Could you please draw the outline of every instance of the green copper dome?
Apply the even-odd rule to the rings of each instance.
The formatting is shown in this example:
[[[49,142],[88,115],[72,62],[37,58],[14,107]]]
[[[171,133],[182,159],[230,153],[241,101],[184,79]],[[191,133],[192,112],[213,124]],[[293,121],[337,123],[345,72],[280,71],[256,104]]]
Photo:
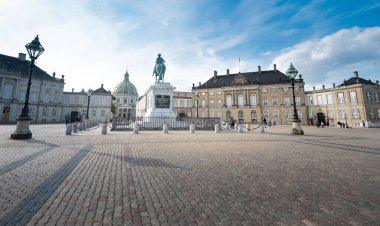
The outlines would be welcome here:
[[[124,93],[133,94],[137,94],[137,90],[135,86],[129,81],[129,75],[128,70],[127,70],[124,76],[124,80],[122,82],[118,84],[114,90],[114,93]]]

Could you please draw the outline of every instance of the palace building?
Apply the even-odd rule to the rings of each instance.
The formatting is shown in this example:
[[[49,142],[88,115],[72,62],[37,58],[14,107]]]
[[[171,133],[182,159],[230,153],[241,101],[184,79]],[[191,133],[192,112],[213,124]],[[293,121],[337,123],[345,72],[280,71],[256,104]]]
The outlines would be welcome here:
[[[233,74],[227,69],[226,74],[222,75],[218,75],[214,70],[214,76],[204,83],[197,86],[193,85],[192,89],[193,99],[193,115],[200,117],[220,117],[223,121],[227,121],[232,117],[242,123],[260,123],[264,118],[278,125],[289,125],[292,123],[293,105],[293,98],[290,78],[276,68],[275,64],[273,70],[262,70],[258,65],[258,71],[254,72],[238,73]],[[298,79],[295,79],[295,101],[297,106],[299,118],[301,119],[303,125],[307,125],[305,99],[304,82],[300,74]]]

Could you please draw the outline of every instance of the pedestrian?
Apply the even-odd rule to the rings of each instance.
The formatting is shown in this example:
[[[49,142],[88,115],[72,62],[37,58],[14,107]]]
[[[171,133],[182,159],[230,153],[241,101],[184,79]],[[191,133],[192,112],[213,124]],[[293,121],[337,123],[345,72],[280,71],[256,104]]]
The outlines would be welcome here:
[[[65,119],[66,127],[69,123],[69,119],[68,115],[65,115]]]
[[[365,121],[362,121],[362,126],[365,127]]]

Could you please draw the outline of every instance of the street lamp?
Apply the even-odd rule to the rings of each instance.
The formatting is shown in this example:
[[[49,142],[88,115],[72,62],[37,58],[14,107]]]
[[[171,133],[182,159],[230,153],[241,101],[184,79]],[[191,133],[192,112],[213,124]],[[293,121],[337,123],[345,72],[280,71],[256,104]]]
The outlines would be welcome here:
[[[25,45],[26,48],[29,56],[31,60],[30,62],[29,73],[29,78],[27,86],[27,90],[23,109],[22,109],[21,113],[17,119],[17,126],[15,132],[11,135],[11,139],[28,139],[32,138],[32,134],[29,128],[30,122],[32,120],[30,116],[29,115],[29,110],[28,106],[29,104],[30,88],[32,83],[31,82],[34,66],[35,68],[35,61],[44,51],[44,49],[39,40],[38,36],[38,34],[32,42]]]
[[[345,120],[345,127],[348,128],[349,128],[347,122],[348,117],[347,113],[344,114]]]
[[[295,84],[295,78],[298,73],[298,70],[294,68],[294,67],[291,62],[289,69],[286,72],[291,81],[291,84],[293,92],[293,100],[294,110],[292,122],[293,126],[292,130],[292,134],[299,135],[304,135],[304,133],[301,127],[301,121],[298,116],[298,113],[296,108],[295,93],[294,82]]]
[[[199,103],[198,105],[199,101],[199,94],[196,94],[195,99],[196,97],[196,117],[199,118],[198,109]]]
[[[89,119],[89,112],[90,98],[92,94],[92,90],[90,88],[87,92],[88,99],[87,110],[86,119]]]

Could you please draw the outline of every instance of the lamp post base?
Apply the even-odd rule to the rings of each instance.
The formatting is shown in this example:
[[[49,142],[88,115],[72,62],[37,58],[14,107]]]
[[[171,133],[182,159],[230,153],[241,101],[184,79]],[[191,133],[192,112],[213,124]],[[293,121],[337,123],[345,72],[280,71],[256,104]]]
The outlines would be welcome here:
[[[292,123],[292,132],[290,133],[297,135],[304,135],[304,133],[301,127],[301,121],[299,120],[294,120]]]
[[[29,117],[19,117],[17,120],[17,126],[15,132],[11,134],[11,139],[30,139],[32,138],[32,134],[29,128],[30,123],[32,119]]]

